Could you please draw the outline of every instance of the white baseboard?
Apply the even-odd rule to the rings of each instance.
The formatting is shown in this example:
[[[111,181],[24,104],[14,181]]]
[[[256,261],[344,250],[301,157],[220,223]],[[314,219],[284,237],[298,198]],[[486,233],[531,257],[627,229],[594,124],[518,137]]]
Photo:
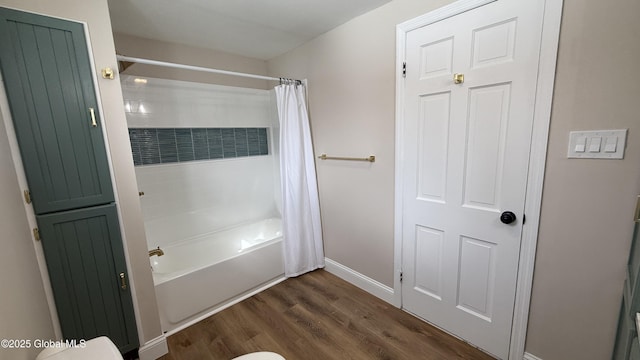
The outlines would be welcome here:
[[[524,355],[523,359],[526,360],[542,360],[542,359],[529,353],[525,352]]]
[[[328,258],[325,258],[325,270],[335,275],[361,289],[393,305],[394,295],[394,289],[387,286],[356,271]]]
[[[159,358],[168,353],[168,347],[165,334],[164,334],[152,340],[141,346],[138,352],[139,358],[141,360],[155,360]]]

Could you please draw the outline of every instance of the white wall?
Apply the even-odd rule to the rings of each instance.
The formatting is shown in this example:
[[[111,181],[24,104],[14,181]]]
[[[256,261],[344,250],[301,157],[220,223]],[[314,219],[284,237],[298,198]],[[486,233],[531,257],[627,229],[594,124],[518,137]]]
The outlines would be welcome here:
[[[138,329],[142,344],[162,335],[152,277],[150,269],[143,223],[137,191],[120,85],[119,80],[107,80],[100,77],[100,70],[105,67],[117,68],[114,45],[107,4],[107,0],[88,0],[84,1],[68,0],[53,1],[43,0],[1,0],[0,5],[20,10],[86,23],[91,44],[90,54],[95,64],[94,70],[98,77],[97,83],[109,148],[109,153],[113,167],[114,185],[117,192],[116,201],[120,211],[125,250],[128,255],[131,285],[134,290],[134,302],[138,312]],[[9,263],[0,262],[0,271],[15,275],[24,286],[34,286],[35,278],[16,273]],[[38,324],[41,320],[37,313],[27,315],[22,319],[12,319],[8,327],[20,327],[24,323]],[[13,216],[22,218],[27,216],[17,211],[15,206],[9,201],[0,201],[0,213],[15,212]],[[21,297],[3,289],[2,298],[15,303],[20,301]],[[31,236],[29,228],[17,225],[22,229],[22,237],[27,239]],[[5,163],[0,163],[3,175],[12,171]],[[36,262],[24,262],[20,266],[37,268]],[[18,193],[22,191],[14,182],[15,189]],[[29,337],[34,337],[39,335],[35,331]],[[20,224],[17,219],[11,223]],[[14,187],[9,184],[5,186]]]
[[[269,135],[269,155],[195,161],[164,164],[136,166],[136,174],[139,190],[145,193],[141,200],[149,248],[162,247],[200,235],[251,221],[280,216],[276,203],[278,160],[274,155],[277,145]],[[224,86],[153,78],[146,78],[147,84],[135,83],[133,76],[122,76],[122,85],[127,119],[129,128],[268,128],[268,133],[278,133],[278,121],[275,115],[272,91]],[[137,111],[141,105],[144,109],[144,113]]]
[[[640,12],[640,2],[636,0],[620,0],[601,2],[565,0],[547,159],[539,238],[526,350],[544,360],[567,359],[609,359],[611,355],[621,301],[625,269],[634,225],[632,220],[636,197],[640,192],[640,118],[636,104],[640,98],[640,73],[636,70],[640,59],[640,23],[636,17]],[[591,160],[567,159],[568,132],[572,130],[591,130],[629,128],[625,160]]]
[[[607,359],[611,354],[632,227],[631,219],[636,195],[640,190],[640,122],[635,105],[640,97],[640,74],[636,69],[640,52],[640,22],[636,20],[640,5],[637,0],[620,0],[601,2],[565,0],[550,137],[539,241],[526,351],[547,360],[564,359]],[[450,1],[396,0],[349,22],[267,63],[270,73],[309,79],[309,99],[315,152],[351,156],[377,155],[375,164],[323,162],[317,164],[326,256],[388,286],[393,286],[394,107],[395,103],[395,25],[423,14]],[[625,160],[566,160],[568,130],[630,128]]]

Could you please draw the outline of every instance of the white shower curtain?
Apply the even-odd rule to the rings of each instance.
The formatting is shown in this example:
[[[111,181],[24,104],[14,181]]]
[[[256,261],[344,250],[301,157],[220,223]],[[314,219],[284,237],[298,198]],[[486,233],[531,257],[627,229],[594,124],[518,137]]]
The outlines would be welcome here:
[[[285,276],[294,277],[324,266],[324,257],[320,216],[319,200],[309,122],[305,98],[304,85],[282,84],[275,87],[280,125],[280,166],[282,195],[283,199],[282,208]]]

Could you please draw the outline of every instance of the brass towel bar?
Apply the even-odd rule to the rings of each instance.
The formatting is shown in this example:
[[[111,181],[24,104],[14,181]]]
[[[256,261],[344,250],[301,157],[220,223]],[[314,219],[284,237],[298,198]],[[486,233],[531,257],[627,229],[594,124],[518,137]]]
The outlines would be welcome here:
[[[341,160],[356,161],[360,161],[375,162],[375,156],[371,155],[365,158],[345,157],[338,157],[328,156],[325,154],[321,154],[321,155],[317,157],[322,160]]]

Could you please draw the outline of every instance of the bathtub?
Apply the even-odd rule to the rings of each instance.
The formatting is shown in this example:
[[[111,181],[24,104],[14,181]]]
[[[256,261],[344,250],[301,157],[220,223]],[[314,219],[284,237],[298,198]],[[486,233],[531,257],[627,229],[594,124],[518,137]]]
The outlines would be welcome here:
[[[164,255],[150,257],[160,315],[162,330],[168,333],[173,333],[243,297],[265,285],[283,277],[284,270],[282,254],[282,232],[281,219],[271,218],[196,237],[162,248]]]

